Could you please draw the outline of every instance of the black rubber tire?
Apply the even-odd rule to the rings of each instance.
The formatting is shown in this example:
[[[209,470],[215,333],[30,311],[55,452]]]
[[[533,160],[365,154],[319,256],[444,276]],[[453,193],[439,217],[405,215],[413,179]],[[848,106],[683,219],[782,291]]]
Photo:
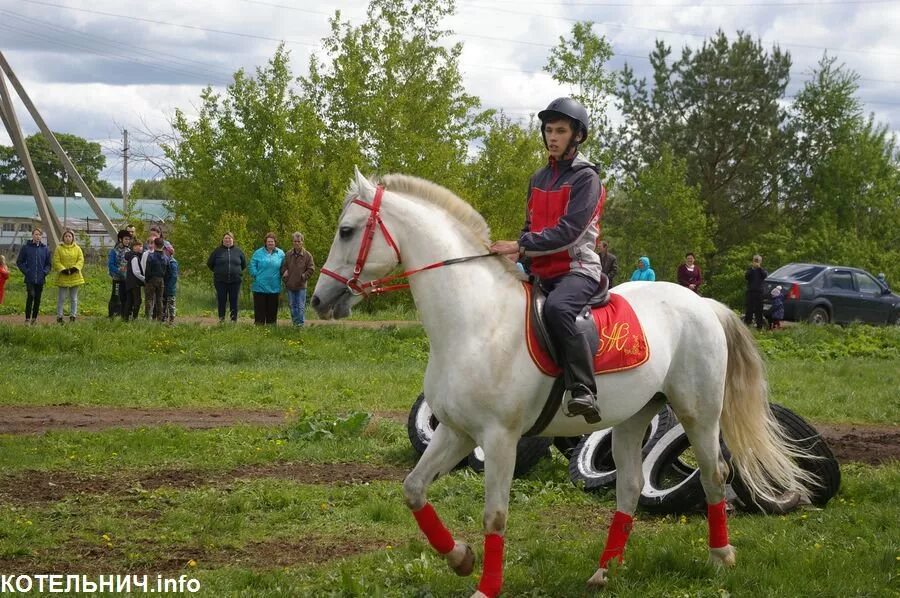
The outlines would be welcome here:
[[[577,448],[584,436],[576,436],[574,437],[555,437],[553,440],[553,444],[558,451],[567,459],[571,459]]]
[[[435,429],[439,423],[426,402],[424,393],[421,393],[417,398],[413,404],[408,418],[407,429],[409,438],[413,448],[418,455],[422,455],[430,442]]]
[[[685,513],[699,510],[705,503],[705,495],[700,479],[700,471],[689,466],[680,459],[681,454],[691,445],[682,425],[677,423],[658,437],[644,457],[643,471],[644,483],[638,504],[648,511],[660,513]]]
[[[576,485],[581,485],[586,492],[598,492],[604,489],[614,486],[616,479],[616,469],[612,454],[612,429],[606,429],[589,434],[582,438],[569,461],[569,470],[570,480]],[[646,454],[656,440],[670,427],[674,425],[675,419],[666,406],[654,416],[649,425],[643,441],[642,454]]]
[[[827,444],[815,428],[790,409],[774,403],[770,403],[770,409],[787,437],[795,441],[798,447],[813,457],[798,460],[798,464],[804,470],[815,475],[821,484],[808,489],[810,502],[822,507],[839,491],[841,476],[839,464]],[[755,500],[751,493],[740,478],[740,472],[736,471],[731,485],[743,508],[748,511],[781,514],[796,506],[795,496],[786,496],[784,501]]]
[[[820,306],[813,309],[810,313],[808,317],[808,323],[813,324],[828,324],[831,320],[829,312],[823,307]]]
[[[518,478],[527,474],[542,459],[550,455],[550,447],[553,441],[552,437],[523,437],[517,442],[516,462],[514,470],[514,477]],[[481,447],[477,447],[468,457],[468,465],[477,472],[484,472],[484,455]]]

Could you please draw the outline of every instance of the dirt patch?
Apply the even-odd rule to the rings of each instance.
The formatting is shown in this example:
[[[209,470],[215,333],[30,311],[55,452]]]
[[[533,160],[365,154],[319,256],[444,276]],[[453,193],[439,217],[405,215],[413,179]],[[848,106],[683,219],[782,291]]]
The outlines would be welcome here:
[[[204,429],[242,424],[280,425],[285,423],[285,412],[272,410],[206,409],[156,409],[55,405],[51,406],[0,406],[0,434],[35,434],[55,430],[81,430],[92,431],[111,428],[133,428],[171,424],[193,429]]]
[[[94,475],[28,470],[0,478],[0,497],[11,502],[20,503],[42,503],[58,501],[70,496],[89,495],[122,495],[156,490],[162,488],[182,489],[210,486],[227,488],[237,480],[267,478],[283,479],[303,484],[332,485],[345,485],[362,484],[378,481],[401,481],[409,471],[405,468],[354,463],[313,464],[309,463],[275,463],[270,464],[245,466],[222,472],[213,472],[193,470],[165,470],[133,475]]]
[[[63,547],[38,551],[30,555],[0,558],[0,569],[6,574],[20,574],[37,573],[64,574],[76,572],[90,575],[107,574],[112,570],[120,573],[145,574],[154,579],[156,575],[190,571],[189,561],[195,561],[197,569],[213,569],[225,567],[237,567],[251,569],[255,571],[328,562],[383,549],[398,542],[351,537],[311,537],[300,540],[274,539],[261,542],[252,542],[240,547],[225,547],[207,548],[184,546],[166,546],[161,543],[144,541],[131,543],[116,543],[112,546],[80,540],[70,540]]]
[[[900,427],[841,424],[815,424],[816,428],[825,439],[838,461],[842,462],[855,461],[869,464],[877,465],[891,461],[900,461]]]

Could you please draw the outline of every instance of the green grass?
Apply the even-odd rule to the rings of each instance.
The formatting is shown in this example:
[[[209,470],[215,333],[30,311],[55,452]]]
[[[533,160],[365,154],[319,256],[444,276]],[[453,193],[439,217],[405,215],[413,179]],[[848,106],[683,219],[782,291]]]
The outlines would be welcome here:
[[[0,404],[277,409],[287,414],[283,426],[243,426],[193,431],[173,426],[87,432],[68,430],[28,436],[0,435],[0,558],[0,573],[159,573],[171,577],[184,573],[201,579],[204,595],[301,596],[463,596],[472,593],[475,579],[456,577],[424,542],[405,506],[398,481],[373,481],[366,484],[312,484],[276,476],[235,478],[240,469],[292,463],[303,469],[348,462],[397,472],[416,462],[402,423],[376,417],[362,433],[303,434],[346,413],[406,410],[420,391],[429,345],[421,326],[362,329],[322,326],[305,329],[182,325],[167,328],[142,322],[126,325],[101,318],[64,327],[0,325],[0,360],[4,363]],[[638,515],[625,566],[606,593],[612,596],[898,596],[900,541],[896,532],[900,513],[900,462],[879,467],[843,463],[843,487],[825,509],[806,509],[783,516],[734,515],[730,525],[732,543],[738,548],[738,567],[724,572],[706,565],[706,518]],[[896,424],[900,419],[897,390],[900,385],[900,329],[799,326],[760,338],[770,376],[772,399],[815,421]],[[607,523],[615,507],[614,494],[588,495],[571,485],[564,460],[557,454],[512,485],[504,596],[580,596],[602,550]],[[481,553],[483,478],[462,470],[436,481],[429,495],[450,529]],[[52,500],[28,499],[26,490],[64,488],[66,479],[101,489],[94,492],[73,489]],[[171,472],[181,472],[195,483],[165,482]],[[148,488],[138,481],[155,475],[164,483]],[[297,417],[309,424],[305,429],[292,423]]]

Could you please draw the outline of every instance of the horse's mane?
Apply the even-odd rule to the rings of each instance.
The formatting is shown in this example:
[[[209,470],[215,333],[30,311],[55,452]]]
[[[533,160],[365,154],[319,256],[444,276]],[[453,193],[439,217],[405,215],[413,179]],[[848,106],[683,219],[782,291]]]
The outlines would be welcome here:
[[[382,177],[379,182],[387,190],[411,196],[421,201],[440,208],[461,225],[462,231],[469,234],[477,244],[482,245],[486,248],[490,246],[490,228],[480,213],[465,201],[446,188],[430,181],[414,176],[398,174],[389,174]],[[502,259],[503,266],[518,277],[520,273],[517,267],[507,259]],[[346,202],[358,193],[355,180],[351,185]]]

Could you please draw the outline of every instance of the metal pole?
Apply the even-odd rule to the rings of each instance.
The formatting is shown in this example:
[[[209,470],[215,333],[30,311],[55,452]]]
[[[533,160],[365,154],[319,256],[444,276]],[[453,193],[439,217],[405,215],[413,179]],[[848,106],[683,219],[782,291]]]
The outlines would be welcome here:
[[[123,185],[122,190],[123,204],[122,208],[125,213],[127,210],[127,201],[129,196],[128,187],[128,153],[129,149],[128,140],[128,133],[126,128],[123,132],[124,136],[123,145]]]

